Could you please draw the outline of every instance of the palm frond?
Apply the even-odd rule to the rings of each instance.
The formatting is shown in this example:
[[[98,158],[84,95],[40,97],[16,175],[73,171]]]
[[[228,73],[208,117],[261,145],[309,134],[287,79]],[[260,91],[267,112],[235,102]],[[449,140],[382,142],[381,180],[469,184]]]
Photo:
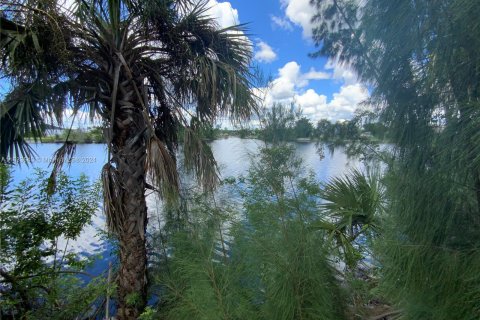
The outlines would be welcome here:
[[[151,136],[147,143],[146,171],[148,176],[151,181],[157,188],[165,199],[170,202],[175,202],[179,191],[179,179],[175,159],[163,142],[159,140],[156,136]]]
[[[1,104],[0,116],[1,144],[0,157],[12,160],[23,158],[28,162],[34,154],[33,150],[29,146],[25,138],[30,137],[36,140],[40,138],[43,134],[45,129],[45,119],[41,112],[37,106],[40,103],[35,86],[23,85],[17,87],[6,96],[5,100]]]
[[[192,7],[188,13],[182,16],[180,21],[171,25],[166,24],[169,20],[161,19],[166,13],[158,7],[155,15],[149,15],[151,32],[157,35],[164,43],[163,54],[160,59],[164,65],[170,65],[172,74],[167,77],[171,83],[174,95],[184,104],[192,106],[197,117],[201,120],[211,121],[220,116],[228,116],[235,122],[248,118],[257,110],[257,101],[251,90],[253,79],[253,74],[250,69],[250,64],[252,52],[250,43],[245,32],[245,26],[241,25],[220,30],[212,18],[206,15],[206,3],[201,1],[198,5]],[[168,30],[168,37],[164,30]]]
[[[61,147],[55,152],[51,161],[50,165],[54,164],[53,165],[52,171],[48,181],[47,192],[51,196],[55,191],[57,180],[57,176],[61,173],[63,165],[66,160],[69,166],[76,151],[76,144],[75,144],[66,140],[62,147]]]
[[[352,232],[351,237],[356,237],[363,230],[362,227],[368,225],[373,231],[379,231],[381,215],[383,211],[384,201],[384,190],[379,180],[379,176],[375,174],[367,174],[355,169],[343,177],[335,177],[327,183],[321,193],[321,197],[326,201],[321,206],[328,216],[334,219],[337,229],[348,231],[356,227],[356,232]]]
[[[110,163],[106,163],[102,169],[101,177],[103,188],[104,207],[104,211],[107,221],[107,226],[109,231],[117,235],[122,231],[122,227],[126,218],[125,217],[125,213],[122,206],[122,202],[118,200],[121,199],[123,186],[122,185],[121,180],[115,167],[113,167]]]
[[[206,142],[202,140],[199,132],[199,124],[193,120],[193,126],[185,127],[184,148],[183,147],[184,155],[184,160],[187,171],[193,172],[199,183],[205,190],[210,191],[214,189],[219,184],[219,176],[216,162],[210,147]]]

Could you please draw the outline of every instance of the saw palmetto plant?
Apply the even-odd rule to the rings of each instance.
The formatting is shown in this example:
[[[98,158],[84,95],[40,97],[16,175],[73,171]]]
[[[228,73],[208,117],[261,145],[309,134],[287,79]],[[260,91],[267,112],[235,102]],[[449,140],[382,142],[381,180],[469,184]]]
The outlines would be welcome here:
[[[327,218],[318,224],[321,229],[325,230],[329,233],[329,237],[341,252],[348,268],[354,269],[362,258],[364,258],[367,245],[362,245],[362,241],[370,243],[374,239],[380,234],[382,226],[382,221],[385,211],[385,190],[380,178],[380,173],[376,170],[370,170],[366,174],[356,169],[343,176],[332,178],[323,188],[320,195],[324,201],[321,206]]]
[[[209,147],[195,135],[205,123],[211,123],[220,116],[229,116],[234,122],[248,118],[255,109],[256,100],[250,89],[253,79],[250,67],[251,46],[242,30],[242,25],[221,30],[207,13],[206,1],[175,0],[91,0],[75,1],[69,8],[60,1],[46,0],[0,1],[0,48],[2,76],[11,81],[11,89],[1,102],[0,126],[1,136],[1,156],[10,158],[31,157],[34,153],[27,143],[25,137],[41,138],[47,123],[61,124],[66,112],[79,115],[87,113],[102,120],[108,147],[108,159],[102,171],[106,217],[109,228],[119,239],[120,251],[120,265],[117,284],[120,319],[135,319],[146,304],[146,265],[145,233],[147,221],[147,209],[144,195],[147,187],[160,191],[166,200],[174,200],[179,181],[176,170],[177,128],[183,125],[186,137],[184,150],[187,167],[197,175],[206,188],[213,188],[217,181],[215,162]],[[54,172],[73,155],[75,149],[68,142],[56,154]]]

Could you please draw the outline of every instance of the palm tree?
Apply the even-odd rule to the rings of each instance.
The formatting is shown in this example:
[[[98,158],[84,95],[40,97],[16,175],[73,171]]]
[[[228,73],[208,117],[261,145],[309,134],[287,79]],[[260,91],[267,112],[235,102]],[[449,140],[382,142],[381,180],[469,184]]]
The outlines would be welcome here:
[[[248,118],[255,109],[256,101],[250,90],[252,78],[250,63],[251,47],[240,26],[220,29],[207,14],[206,1],[182,0],[78,0],[70,10],[53,0],[0,1],[0,39],[3,76],[11,80],[12,88],[1,104],[1,156],[12,158],[22,156],[31,157],[33,152],[23,138],[28,135],[39,139],[47,122],[62,123],[62,117],[69,108],[78,116],[83,109],[93,117],[100,117],[103,122],[108,148],[108,161],[103,168],[104,206],[109,229],[118,237],[120,250],[120,265],[117,282],[120,319],[136,319],[146,304],[147,267],[145,234],[147,222],[145,191],[149,188],[159,191],[166,200],[174,200],[179,182],[176,169],[177,129],[180,125],[185,128],[184,147],[186,167],[195,173],[204,187],[213,189],[218,179],[215,163],[210,148],[196,135],[204,123],[211,123],[220,116],[229,116],[234,122]],[[68,140],[57,152],[52,175],[53,188],[56,174],[76,150]]]

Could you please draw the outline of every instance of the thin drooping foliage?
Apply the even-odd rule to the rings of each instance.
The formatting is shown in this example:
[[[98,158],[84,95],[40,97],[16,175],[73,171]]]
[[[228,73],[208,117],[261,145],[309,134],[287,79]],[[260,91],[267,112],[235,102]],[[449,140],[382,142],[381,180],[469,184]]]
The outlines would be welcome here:
[[[244,203],[244,209],[232,207],[232,200],[228,198],[223,206],[213,195],[201,195],[192,198],[185,207],[183,227],[163,230],[167,240],[163,244],[169,247],[168,268],[163,267],[157,279],[163,287],[164,294],[159,314],[167,319],[276,319],[343,319],[345,315],[345,299],[331,259],[326,251],[330,246],[327,232],[317,226],[326,217],[318,210],[320,186],[310,176],[302,174],[304,170],[300,160],[294,156],[294,149],[290,146],[281,145],[261,149],[257,160],[253,162],[247,177],[241,179],[233,188],[241,192]]]
[[[245,275],[250,283],[259,282],[259,287],[255,288],[255,294],[262,303],[260,313],[262,319],[342,319],[345,315],[344,299],[338,284],[333,266],[327,257],[328,242],[325,231],[312,227],[326,217],[318,209],[319,198],[317,194],[319,187],[312,177],[304,173],[305,169],[292,146],[279,144],[275,146],[260,149],[258,160],[254,161],[247,177],[244,201],[246,219],[239,228],[237,238],[239,249],[236,261],[245,261],[246,269]],[[250,275],[255,274],[254,270],[261,270],[256,279]]]
[[[180,216],[167,218],[167,225],[162,229],[156,232],[164,234],[157,245],[167,248],[161,258],[167,261],[152,271],[155,283],[161,286],[161,307],[155,310],[156,314],[151,319],[161,317],[167,319],[232,319],[254,318],[254,305],[249,304],[247,297],[242,297],[243,291],[238,274],[237,266],[231,263],[231,232],[226,226],[236,220],[235,216],[237,212],[229,205],[217,205],[215,197],[211,194],[197,194],[190,192],[188,196],[184,197],[184,205]]]
[[[207,13],[207,1],[173,0],[162,1],[98,0],[75,1],[70,9],[63,6],[62,1],[44,0],[0,1],[0,48],[2,76],[11,81],[11,89],[1,101],[1,156],[17,160],[19,156],[30,158],[33,153],[25,140],[26,136],[41,138],[47,123],[61,124],[65,113],[73,113],[78,119],[85,113],[92,117],[100,118],[105,128],[109,159],[101,172],[104,185],[105,211],[109,228],[119,239],[120,265],[118,278],[119,319],[136,318],[146,304],[146,264],[145,233],[147,222],[147,210],[144,196],[146,188],[160,191],[166,200],[175,199],[178,187],[176,160],[178,126],[186,127],[185,158],[189,159],[188,166],[208,190],[217,184],[216,165],[209,147],[194,137],[204,121],[212,124],[217,117],[228,116],[235,122],[248,118],[255,109],[256,101],[250,89],[253,78],[250,69],[251,46],[245,35],[243,25],[221,29]],[[57,155],[55,162],[57,169],[74,150],[66,140],[66,145]],[[127,300],[136,302],[128,306]]]
[[[480,3],[476,1],[456,0],[421,1],[392,1],[370,0],[361,2],[336,0],[330,1],[312,0],[319,13],[315,18],[314,40],[321,49],[313,55],[327,55],[353,68],[362,80],[373,88],[371,103],[377,108],[381,120],[388,128],[388,134],[394,144],[391,151],[394,161],[390,163],[386,176],[388,205],[384,236],[378,243],[378,251],[382,268],[382,289],[402,311],[403,316],[408,319],[476,319],[480,317],[478,300],[480,296],[478,267],[480,238],[479,228],[480,200],[479,128],[480,86],[480,27],[477,16],[480,12]]]
[[[276,143],[289,140],[294,138],[293,130],[294,130],[296,120],[300,117],[295,111],[295,104],[287,105],[279,103],[275,103],[269,108],[265,110],[265,114],[262,118],[262,138],[266,141]]]

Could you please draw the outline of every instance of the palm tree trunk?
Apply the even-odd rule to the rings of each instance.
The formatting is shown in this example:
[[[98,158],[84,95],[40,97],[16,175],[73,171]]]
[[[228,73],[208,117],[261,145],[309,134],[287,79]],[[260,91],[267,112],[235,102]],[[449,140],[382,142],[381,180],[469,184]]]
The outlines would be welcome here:
[[[146,305],[147,289],[147,262],[145,234],[147,222],[147,210],[145,198],[145,167],[146,147],[143,135],[145,124],[142,116],[139,111],[137,114],[119,115],[120,120],[125,123],[124,117],[130,124],[122,128],[115,127],[116,133],[112,142],[112,159],[116,166],[122,190],[121,204],[123,209],[122,225],[118,233],[120,264],[117,282],[118,298],[118,309],[117,318],[122,320],[127,319],[137,319]]]

